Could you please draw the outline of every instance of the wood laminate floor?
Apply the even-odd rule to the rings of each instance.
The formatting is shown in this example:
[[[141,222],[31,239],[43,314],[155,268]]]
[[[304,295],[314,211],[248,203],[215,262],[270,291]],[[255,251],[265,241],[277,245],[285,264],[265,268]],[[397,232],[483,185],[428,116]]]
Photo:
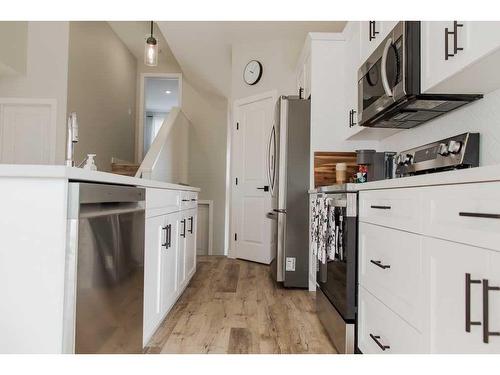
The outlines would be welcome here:
[[[149,343],[146,353],[313,353],[337,353],[331,343],[315,312],[314,294],[305,290],[285,289],[278,286],[271,278],[268,266],[255,263],[215,256],[200,256],[198,260],[196,273],[185,291],[165,319]]]

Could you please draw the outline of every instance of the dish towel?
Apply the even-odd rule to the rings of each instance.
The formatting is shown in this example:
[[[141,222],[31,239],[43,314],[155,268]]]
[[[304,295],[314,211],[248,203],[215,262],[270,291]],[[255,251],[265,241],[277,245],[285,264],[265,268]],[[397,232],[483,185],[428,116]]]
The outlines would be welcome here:
[[[335,213],[335,207],[331,204],[332,200],[327,198],[328,206],[328,213],[327,232],[326,236],[327,256],[327,260],[334,260],[336,256],[337,250],[338,229],[336,221]]]
[[[312,251],[314,257],[317,257],[318,252],[319,234],[319,198],[315,198],[314,201],[311,201],[311,224],[310,231]]]
[[[319,198],[318,219],[318,247],[317,254],[318,260],[324,264],[327,260],[327,254],[328,232],[328,198]]]

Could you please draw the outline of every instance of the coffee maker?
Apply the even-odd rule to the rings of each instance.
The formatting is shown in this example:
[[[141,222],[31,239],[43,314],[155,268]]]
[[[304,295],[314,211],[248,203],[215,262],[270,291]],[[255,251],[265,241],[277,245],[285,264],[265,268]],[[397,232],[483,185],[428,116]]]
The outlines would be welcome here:
[[[367,172],[367,182],[394,178],[395,169],[394,166],[394,156],[397,154],[394,152],[377,152],[374,150],[356,150],[357,158],[357,164],[366,166]]]

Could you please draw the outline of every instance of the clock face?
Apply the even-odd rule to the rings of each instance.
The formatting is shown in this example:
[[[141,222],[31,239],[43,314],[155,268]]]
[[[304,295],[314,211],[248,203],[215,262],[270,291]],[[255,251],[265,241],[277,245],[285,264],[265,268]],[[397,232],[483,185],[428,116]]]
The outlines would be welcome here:
[[[249,85],[255,85],[260,79],[262,75],[262,66],[260,62],[256,60],[251,60],[246,66],[244,70],[244,81]]]

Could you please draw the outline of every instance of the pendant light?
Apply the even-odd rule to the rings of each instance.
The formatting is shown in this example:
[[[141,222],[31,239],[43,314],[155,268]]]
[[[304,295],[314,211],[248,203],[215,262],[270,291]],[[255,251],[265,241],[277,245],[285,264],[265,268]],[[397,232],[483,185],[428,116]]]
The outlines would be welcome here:
[[[151,21],[151,29],[150,36],[147,38],[145,48],[144,63],[148,66],[157,66],[158,60],[158,47],[157,40],[154,38],[153,33],[153,21]]]

